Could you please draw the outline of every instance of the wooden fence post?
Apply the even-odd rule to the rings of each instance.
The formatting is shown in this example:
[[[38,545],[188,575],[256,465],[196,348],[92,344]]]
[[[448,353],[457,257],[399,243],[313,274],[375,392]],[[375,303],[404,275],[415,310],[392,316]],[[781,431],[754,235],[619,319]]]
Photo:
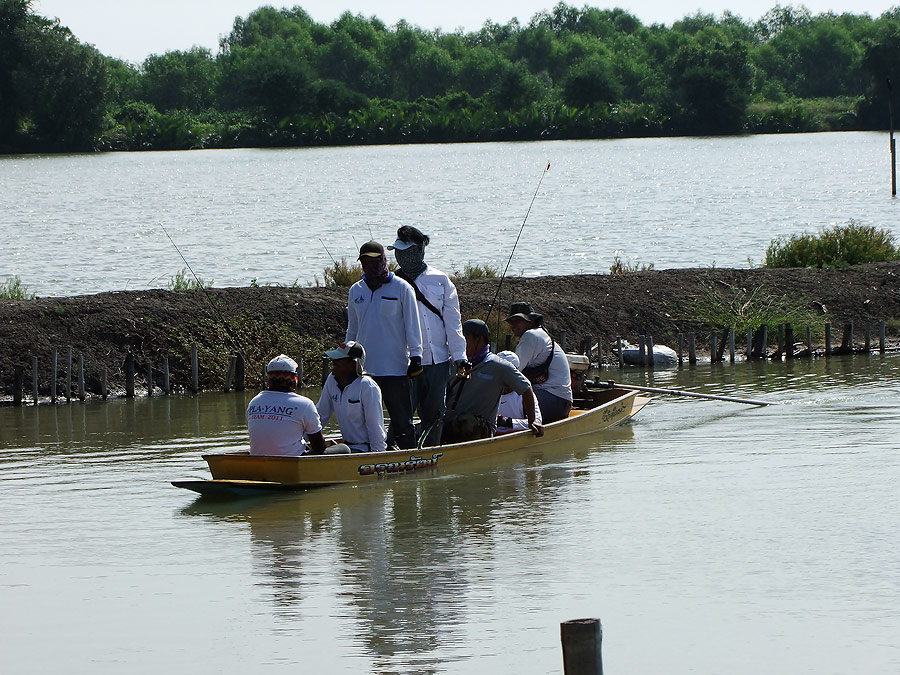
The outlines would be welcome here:
[[[84,366],[84,358],[82,353],[79,353],[78,358],[78,396],[80,401],[85,401],[86,397],[85,383]]]
[[[237,356],[233,354],[230,358],[229,365],[226,376],[223,390],[227,392],[231,389],[232,385],[235,375],[237,364]]]
[[[854,326],[851,320],[850,322],[845,324],[840,351],[842,353],[853,353],[854,330]]]
[[[713,330],[710,335],[710,347],[711,363],[717,362],[718,344],[718,336],[717,331]]]
[[[192,393],[196,394],[200,391],[199,384],[199,372],[198,349],[197,344],[193,343],[191,347],[191,387]]]
[[[19,406],[23,405],[24,393],[25,370],[24,366],[16,365],[14,368],[14,379],[13,402],[15,406]]]
[[[72,396],[72,378],[73,356],[73,350],[71,346],[67,346],[67,364],[66,387],[65,393],[67,402],[71,400]]]
[[[687,338],[688,336],[688,342],[689,364],[694,366],[697,362],[695,336],[695,332],[689,332]]]
[[[647,354],[647,363],[650,368],[655,368],[655,361],[653,349],[654,349],[654,345],[652,336],[648,335],[646,336]]]
[[[170,374],[169,359],[166,355],[163,359],[163,392],[166,396],[171,394],[171,385]]]
[[[125,365],[125,383],[126,397],[130,398],[134,398],[135,394],[135,359],[133,354],[130,352],[126,354]]]
[[[678,334],[678,362],[679,368],[683,363],[684,339],[684,334],[680,332]]]
[[[32,358],[32,389],[34,405],[38,405],[39,401],[38,371],[38,359],[35,355]]]
[[[603,671],[602,662],[602,627],[599,619],[582,619],[563,622],[561,626],[561,637],[564,666],[564,675],[602,675]]]
[[[869,353],[871,350],[871,327],[868,325],[866,325],[864,335],[864,352]]]
[[[729,355],[730,363],[735,363],[736,357],[735,332],[733,328],[729,330],[729,334],[728,338],[729,342]]]
[[[646,353],[646,339],[644,335],[638,335],[639,347],[639,365],[642,367],[646,366],[647,362]]]
[[[51,379],[50,384],[51,400],[52,404],[57,402],[57,383],[58,361],[58,351],[56,347],[53,347],[51,353]]]

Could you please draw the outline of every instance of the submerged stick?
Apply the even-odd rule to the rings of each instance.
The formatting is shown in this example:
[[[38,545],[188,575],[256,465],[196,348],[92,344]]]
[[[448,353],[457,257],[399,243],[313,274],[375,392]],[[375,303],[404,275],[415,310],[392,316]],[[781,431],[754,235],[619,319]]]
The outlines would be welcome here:
[[[714,400],[733,402],[761,406],[771,405],[771,403],[763,401],[697,393],[679,390],[645,387],[617,383],[613,381],[603,382],[596,380],[592,383],[595,386],[607,388],[618,388],[646,392]]]

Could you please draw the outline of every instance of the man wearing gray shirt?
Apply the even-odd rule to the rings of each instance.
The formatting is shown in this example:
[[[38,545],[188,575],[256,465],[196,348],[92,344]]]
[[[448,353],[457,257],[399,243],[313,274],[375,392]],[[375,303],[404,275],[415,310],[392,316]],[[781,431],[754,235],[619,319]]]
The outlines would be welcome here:
[[[471,319],[462,324],[462,332],[466,342],[466,356],[473,366],[460,376],[452,378],[447,390],[447,411],[445,415],[442,444],[457,443],[494,436],[500,399],[504,387],[523,395],[523,406],[530,430],[537,436],[543,436],[543,427],[535,421],[534,398],[531,394],[531,384],[514,366],[490,352],[489,343],[490,334],[488,326],[481,320]]]

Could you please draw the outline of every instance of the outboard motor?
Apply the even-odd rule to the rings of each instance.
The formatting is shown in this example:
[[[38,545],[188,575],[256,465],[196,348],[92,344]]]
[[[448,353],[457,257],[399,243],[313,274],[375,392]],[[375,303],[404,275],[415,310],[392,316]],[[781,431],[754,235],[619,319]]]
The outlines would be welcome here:
[[[590,362],[588,357],[580,354],[571,354],[567,353],[566,355],[569,366],[571,378],[571,385],[573,394],[581,391],[584,387],[585,378],[590,366]]]

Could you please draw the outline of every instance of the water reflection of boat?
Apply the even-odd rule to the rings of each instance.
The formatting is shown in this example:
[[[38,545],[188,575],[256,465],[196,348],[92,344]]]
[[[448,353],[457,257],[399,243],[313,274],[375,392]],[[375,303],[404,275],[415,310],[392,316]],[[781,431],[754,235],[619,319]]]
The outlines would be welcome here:
[[[526,431],[470,442],[411,450],[388,451],[377,453],[292,457],[251,455],[247,452],[203,454],[210,469],[212,480],[173,481],[173,485],[205,494],[241,496],[281,490],[295,490],[339,484],[360,482],[424,471],[435,472],[441,467],[538,446],[557,443],[612,427],[630,419],[647,403],[647,399],[637,396],[634,391],[613,388],[585,391],[568,418],[545,426],[543,437],[536,437]]]

